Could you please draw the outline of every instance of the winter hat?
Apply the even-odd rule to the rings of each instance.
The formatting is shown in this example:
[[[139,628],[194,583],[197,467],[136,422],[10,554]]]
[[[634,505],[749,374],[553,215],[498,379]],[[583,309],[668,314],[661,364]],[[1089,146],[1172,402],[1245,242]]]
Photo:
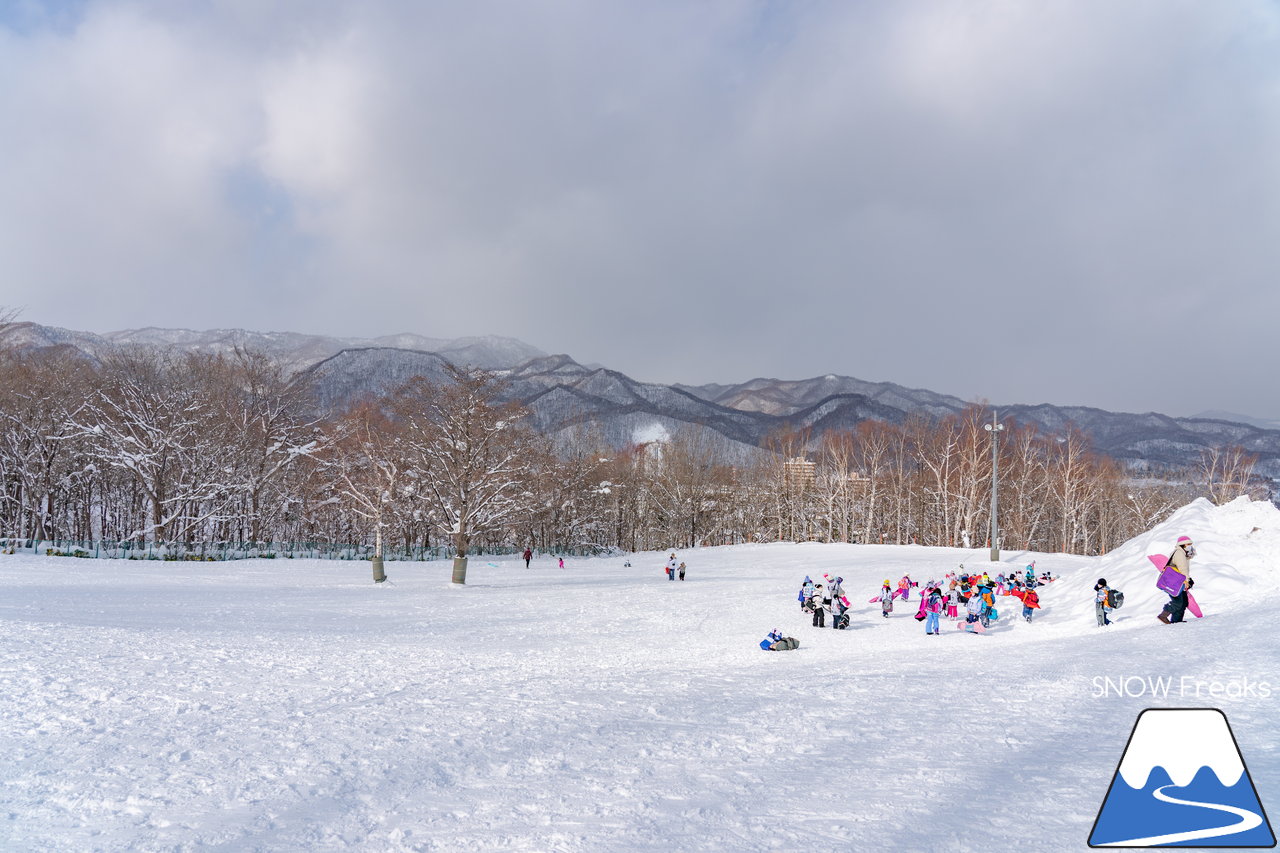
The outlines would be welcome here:
[[[837,583],[841,583],[843,582],[843,578],[841,577],[837,577],[836,580]]]
[[[1191,538],[1185,535],[1178,537],[1177,542],[1178,545],[1187,544],[1191,544],[1192,542]]]
[[[806,584],[811,582],[811,578],[809,576],[805,576],[804,583],[806,583]]]

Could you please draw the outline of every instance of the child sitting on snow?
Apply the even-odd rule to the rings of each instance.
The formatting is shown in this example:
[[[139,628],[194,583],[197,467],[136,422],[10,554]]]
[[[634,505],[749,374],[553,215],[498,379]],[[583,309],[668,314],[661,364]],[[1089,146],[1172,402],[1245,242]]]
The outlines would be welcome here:
[[[771,651],[790,650],[798,648],[799,643],[795,638],[785,637],[781,634],[780,630],[775,628],[760,644],[761,649]]]

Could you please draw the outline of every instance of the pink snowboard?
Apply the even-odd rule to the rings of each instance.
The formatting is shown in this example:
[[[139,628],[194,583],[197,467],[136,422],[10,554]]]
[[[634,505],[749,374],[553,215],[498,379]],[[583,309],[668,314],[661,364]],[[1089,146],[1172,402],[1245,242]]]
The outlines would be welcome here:
[[[1188,591],[1187,600],[1188,598],[1187,608],[1196,618],[1203,618],[1203,614],[1200,607],[1192,595]]]
[[[962,621],[957,623],[957,627],[962,630],[972,633],[985,634],[987,629],[979,622],[969,623]]]
[[[1158,570],[1163,571],[1169,563],[1169,557],[1161,554],[1155,554],[1153,555],[1148,555],[1148,559],[1155,565]]]
[[[893,595],[894,599],[900,595],[905,602],[908,599],[910,592],[909,588],[900,587],[894,591]]]

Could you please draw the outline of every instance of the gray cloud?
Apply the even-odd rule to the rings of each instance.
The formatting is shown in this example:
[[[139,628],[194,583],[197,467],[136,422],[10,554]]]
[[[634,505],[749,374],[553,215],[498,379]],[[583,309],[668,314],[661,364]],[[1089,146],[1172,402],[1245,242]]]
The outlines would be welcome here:
[[[1272,3],[1080,2],[781,3],[543,3],[91,2],[26,5],[0,22],[0,138],[6,191],[0,195],[1,304],[25,305],[27,319],[99,331],[134,325],[232,326],[338,333],[508,334],[648,379],[695,382],[839,372],[998,401],[1071,403],[1186,414],[1210,407],[1280,417],[1280,397],[1269,373],[1277,309],[1280,14]]]

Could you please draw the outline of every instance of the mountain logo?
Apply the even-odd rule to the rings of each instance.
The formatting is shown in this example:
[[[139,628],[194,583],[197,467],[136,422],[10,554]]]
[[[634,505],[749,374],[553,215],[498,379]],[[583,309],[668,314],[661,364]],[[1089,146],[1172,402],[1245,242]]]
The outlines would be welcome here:
[[[1186,847],[1275,848],[1276,839],[1225,715],[1218,709],[1146,709],[1138,717],[1089,838],[1089,847]]]

